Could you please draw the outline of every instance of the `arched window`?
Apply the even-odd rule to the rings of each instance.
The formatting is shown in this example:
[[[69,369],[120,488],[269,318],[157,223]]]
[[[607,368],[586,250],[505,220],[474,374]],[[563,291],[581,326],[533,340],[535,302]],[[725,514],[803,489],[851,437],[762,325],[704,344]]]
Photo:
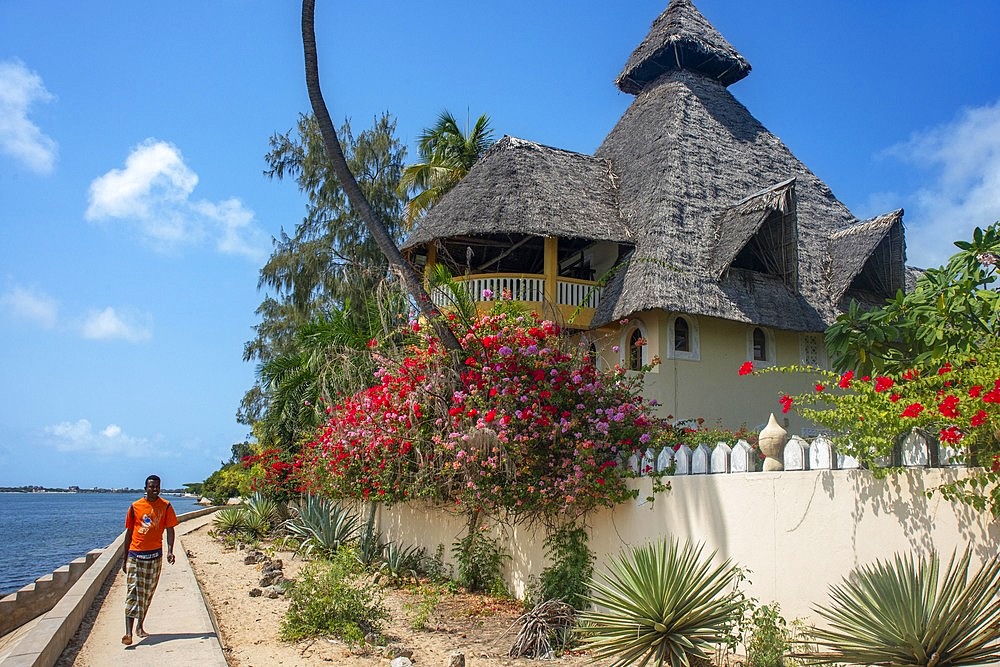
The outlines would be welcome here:
[[[692,314],[675,314],[667,317],[667,354],[668,358],[696,361],[700,361],[699,322]]]
[[[760,327],[754,327],[752,334],[752,343],[753,361],[768,361],[767,344],[767,338],[765,333]]]
[[[635,328],[631,333],[629,337],[628,344],[629,344],[627,357],[629,370],[640,370],[643,365],[643,351],[646,341],[639,328]]]
[[[674,322],[673,329],[673,350],[676,352],[691,352],[690,328],[686,319],[682,317],[677,317]]]

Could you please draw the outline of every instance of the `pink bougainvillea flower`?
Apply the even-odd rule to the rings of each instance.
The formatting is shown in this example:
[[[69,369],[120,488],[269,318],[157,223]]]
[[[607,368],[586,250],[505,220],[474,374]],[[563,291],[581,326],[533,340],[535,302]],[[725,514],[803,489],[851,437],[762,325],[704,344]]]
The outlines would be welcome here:
[[[790,410],[794,400],[792,397],[786,394],[782,396],[779,400],[779,402],[782,406],[782,412],[786,413]]]
[[[854,372],[849,370],[841,375],[838,385],[841,388],[846,389],[851,386],[851,382],[854,376]]]
[[[739,370],[739,375],[744,376],[752,373],[754,370],[753,361],[745,361],[741,366]]]
[[[915,418],[919,416],[924,409],[924,406],[920,403],[913,403],[908,405],[901,414],[902,417],[907,418]]]
[[[886,391],[894,386],[894,381],[890,378],[886,376],[878,376],[875,381],[874,391],[878,393],[881,393]]]
[[[970,420],[970,425],[973,427],[977,427],[981,425],[986,422],[988,418],[988,414],[983,410],[979,410]]]

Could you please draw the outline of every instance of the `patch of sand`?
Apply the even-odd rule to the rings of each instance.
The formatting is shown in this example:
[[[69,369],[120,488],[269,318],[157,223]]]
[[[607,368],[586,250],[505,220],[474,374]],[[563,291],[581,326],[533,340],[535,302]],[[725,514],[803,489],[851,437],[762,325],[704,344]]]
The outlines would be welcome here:
[[[262,667],[274,665],[339,665],[345,667],[369,667],[389,665],[389,658],[375,651],[365,652],[326,637],[287,643],[279,638],[280,625],[288,605],[286,598],[250,597],[249,591],[260,584],[261,565],[244,565],[245,552],[228,549],[208,534],[211,525],[207,525],[184,536],[184,546],[206,599],[216,619],[226,657],[232,667]],[[521,613],[520,606],[477,596],[442,592],[424,631],[410,628],[423,597],[409,590],[385,588],[385,603],[393,619],[384,627],[388,643],[411,649],[415,666],[446,666],[451,652],[458,651],[464,653],[468,667],[528,666],[541,664],[534,660],[508,658],[507,654],[517,634],[516,620]],[[540,663],[558,667],[607,666],[611,660],[596,662],[587,655],[571,655]],[[283,560],[285,577],[294,578],[305,563],[288,552],[277,552],[271,557]]]

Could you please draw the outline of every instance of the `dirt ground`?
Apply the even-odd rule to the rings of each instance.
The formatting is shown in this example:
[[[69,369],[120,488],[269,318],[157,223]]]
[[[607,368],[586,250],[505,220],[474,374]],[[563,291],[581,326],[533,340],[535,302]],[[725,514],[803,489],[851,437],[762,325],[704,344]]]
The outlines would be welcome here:
[[[245,565],[246,551],[229,550],[208,534],[210,524],[184,536],[183,542],[196,576],[219,625],[223,647],[230,665],[236,667],[335,665],[346,667],[371,667],[388,665],[391,658],[375,649],[361,650],[326,637],[289,643],[279,639],[280,624],[288,605],[286,598],[250,597],[250,591],[261,583],[261,564]],[[412,662],[418,666],[446,667],[452,652],[463,652],[468,667],[529,666],[541,664],[536,660],[508,658],[507,654],[517,635],[519,625],[516,621],[522,612],[520,604],[471,595],[442,592],[424,630],[414,630],[410,626],[423,598],[420,594],[404,589],[385,588],[385,603],[393,619],[384,627],[388,645],[412,650]],[[574,667],[586,665],[609,665],[611,660],[596,662],[588,655],[576,653],[540,663],[557,667]],[[305,563],[288,552],[275,552],[270,557],[282,559],[285,577],[293,578]]]

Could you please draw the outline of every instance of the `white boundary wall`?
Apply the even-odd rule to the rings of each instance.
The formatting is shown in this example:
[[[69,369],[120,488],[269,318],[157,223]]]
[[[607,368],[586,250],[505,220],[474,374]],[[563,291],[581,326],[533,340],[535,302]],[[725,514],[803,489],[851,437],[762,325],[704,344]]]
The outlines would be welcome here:
[[[597,556],[596,570],[601,571],[611,553],[667,535],[705,543],[707,554],[713,550],[752,571],[748,593],[764,602],[779,601],[785,619],[803,618],[815,620],[810,608],[816,604],[828,604],[828,588],[859,565],[900,552],[923,554],[936,549],[946,557],[970,543],[979,559],[996,553],[1000,544],[1000,521],[963,505],[946,502],[937,494],[928,499],[924,492],[968,474],[961,468],[918,468],[879,480],[863,469],[809,470],[667,477],[673,487],[650,503],[651,480],[637,478],[630,483],[639,490],[639,499],[589,517],[590,546]],[[379,526],[387,539],[425,546],[431,555],[441,543],[449,561],[452,544],[465,534],[464,518],[443,508],[413,503],[379,510]],[[505,532],[512,557],[506,575],[514,593],[522,597],[529,575],[538,575],[546,564],[543,547],[544,533],[520,528]]]

